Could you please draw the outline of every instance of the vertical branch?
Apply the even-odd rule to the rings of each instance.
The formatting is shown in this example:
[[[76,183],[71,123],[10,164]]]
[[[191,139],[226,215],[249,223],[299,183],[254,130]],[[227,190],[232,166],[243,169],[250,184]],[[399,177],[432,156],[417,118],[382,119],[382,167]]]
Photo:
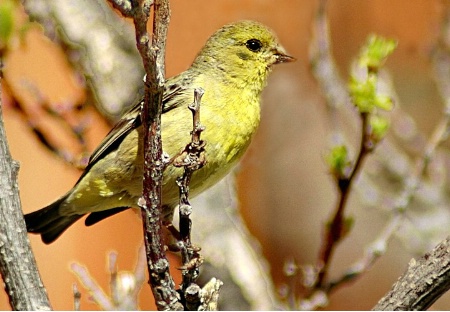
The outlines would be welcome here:
[[[133,18],[136,34],[136,41],[138,50],[141,56],[146,74],[145,83],[145,92],[142,110],[143,137],[144,145],[143,194],[139,202],[141,209],[144,232],[144,237],[150,280],[150,284],[158,309],[179,310],[183,308],[179,302],[179,297],[175,289],[175,285],[169,271],[169,263],[165,254],[162,230],[161,214],[162,210],[162,181],[165,164],[162,153],[161,127],[162,102],[165,80],[164,76],[165,70],[165,46],[168,26],[170,18],[169,0],[132,0],[128,1],[122,0],[110,0],[113,6],[125,16]],[[153,23],[153,34],[151,38],[147,30],[147,26],[152,4],[154,8]]]
[[[191,132],[191,141],[184,150],[174,161],[174,166],[179,167],[184,167],[184,171],[182,176],[176,180],[180,190],[179,210],[180,218],[180,233],[181,239],[186,248],[191,246],[191,237],[190,239],[191,225],[190,214],[192,210],[189,199],[189,186],[192,175],[194,171],[200,169],[205,163],[204,150],[205,142],[199,139],[204,128],[200,123],[200,109],[201,99],[204,93],[202,88],[194,89],[194,102],[187,107],[191,110],[193,117],[193,129]]]
[[[204,93],[203,88],[196,88],[194,91],[194,102],[188,107],[191,111],[193,116],[193,129],[191,132],[191,142],[187,145],[182,153],[174,159],[173,165],[177,167],[184,167],[183,175],[176,180],[180,191],[179,210],[181,246],[181,252],[183,265],[182,270],[182,281],[181,290],[187,306],[196,310],[200,302],[200,287],[194,284],[199,274],[199,268],[203,261],[198,253],[199,249],[192,246],[191,239],[191,223],[190,216],[192,209],[189,199],[189,185],[193,172],[203,167],[206,162],[204,152],[205,142],[200,139],[201,133],[205,128],[200,124],[200,109],[201,99]]]
[[[151,5],[151,1],[139,1],[139,8],[136,12],[134,20],[136,31],[136,38],[138,49],[142,57],[146,74],[144,101],[142,111],[142,120],[144,132],[144,161],[142,215],[144,230],[144,238],[149,266],[150,284],[159,310],[165,309],[176,310],[182,308],[178,301],[178,295],[175,289],[175,285],[169,271],[169,263],[165,254],[162,230],[162,190],[161,192],[164,164],[162,157],[161,123],[162,101],[165,80],[164,76],[165,68],[164,60],[166,35],[170,16],[170,12],[168,0],[156,0],[154,4],[153,33],[151,45],[149,35],[146,29]]]
[[[338,115],[338,109],[346,105],[350,106],[351,102],[348,95],[345,82],[340,74],[332,54],[332,45],[330,37],[330,33],[328,19],[326,10],[327,6],[327,0],[319,0],[318,7],[313,24],[313,37],[309,51],[310,64],[312,72],[325,98],[327,116],[329,120],[330,130],[334,137],[341,141],[341,122]]]
[[[396,46],[396,41],[370,36],[362,49],[358,58],[359,67],[363,70],[362,75],[352,74],[348,88],[348,91],[353,103],[358,110],[361,123],[361,135],[359,151],[352,167],[348,159],[345,145],[336,147],[330,157],[330,167],[335,177],[339,194],[333,215],[327,223],[317,263],[318,274],[312,290],[322,290],[329,291],[329,284],[326,279],[333,253],[338,243],[349,233],[351,226],[351,219],[345,217],[345,210],[354,180],[360,171],[366,157],[384,137],[389,125],[388,120],[377,114],[378,110],[390,111],[393,106],[392,99],[388,96],[380,93],[377,87],[379,70],[387,58],[394,50]],[[316,42],[311,59],[315,61],[313,69],[325,92],[329,92],[327,100],[342,100],[338,95],[340,94],[328,86],[336,83],[329,78],[339,76],[329,74],[336,71],[331,55],[325,11],[327,0],[321,0],[316,19]],[[324,60],[324,65],[329,71],[320,70],[317,61]],[[337,90],[342,90],[338,85]]]

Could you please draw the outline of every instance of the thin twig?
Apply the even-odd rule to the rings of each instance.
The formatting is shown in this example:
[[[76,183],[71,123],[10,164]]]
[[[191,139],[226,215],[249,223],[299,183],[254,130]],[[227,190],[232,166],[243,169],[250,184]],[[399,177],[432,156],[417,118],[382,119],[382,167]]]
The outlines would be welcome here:
[[[326,107],[331,127],[331,131],[335,136],[339,136],[341,131],[339,126],[340,122],[337,111],[340,106],[347,105],[350,107],[350,99],[347,92],[345,83],[340,74],[337,66],[332,54],[332,47],[328,20],[326,12],[327,0],[320,0],[314,21],[313,27],[313,39],[310,46],[310,63],[312,72],[318,83],[326,100]]]
[[[360,149],[356,161],[350,174],[346,177],[339,178],[337,182],[339,190],[339,197],[335,211],[335,214],[327,224],[325,235],[319,256],[318,265],[319,270],[316,285],[317,288],[324,288],[329,267],[334,250],[339,242],[345,235],[347,231],[345,218],[344,214],[347,204],[353,182],[361,169],[364,160],[368,154],[372,151],[372,147],[370,135],[370,128],[368,125],[368,119],[369,115],[366,113],[361,113],[362,128],[362,132],[360,144]]]
[[[134,27],[110,7],[116,7],[120,13],[132,4],[130,0],[95,0],[77,0],[76,5],[70,1],[22,0],[22,4],[31,21],[39,22],[46,36],[57,44],[65,55],[77,79],[84,79],[85,93],[86,97],[83,106],[94,106],[110,125],[115,124],[127,108],[133,103],[132,99],[143,89],[142,82],[144,71],[141,58],[136,48],[136,42],[134,38]],[[115,4],[125,6],[122,11]],[[108,70],[105,70],[105,64],[108,64]]]
[[[27,90],[32,93],[40,109],[59,122],[60,125],[66,129],[71,136],[75,138],[81,150],[79,153],[75,154],[60,146],[54,142],[48,135],[47,125],[42,122],[41,118],[41,114],[34,110],[31,110],[18,99],[17,94],[14,93],[12,88],[6,83],[7,90],[11,91],[13,106],[24,120],[37,139],[47,149],[65,162],[73,166],[78,169],[84,169],[88,162],[89,156],[86,138],[85,140],[87,126],[89,125],[90,117],[82,117],[76,125],[72,125],[70,121],[73,110],[73,105],[69,105],[67,109],[55,109],[34,85],[30,83],[26,83]]]
[[[74,311],[80,311],[81,303],[80,305],[81,299],[81,293],[79,291],[76,283],[74,283],[73,286],[74,305]]]
[[[95,279],[91,276],[85,267],[77,263],[70,264],[73,272],[77,277],[84,287],[89,293],[91,299],[97,303],[102,310],[134,310],[138,309],[138,296],[145,279],[145,270],[146,266],[145,253],[143,246],[139,250],[137,263],[133,273],[125,271],[118,271],[117,266],[117,253],[112,251],[109,255],[109,263],[108,265],[110,273],[110,290],[109,297],[106,293],[99,285]],[[79,304],[76,291],[79,291],[74,284],[74,296],[75,304]]]
[[[378,237],[366,250],[364,257],[356,262],[344,275],[334,281],[330,282],[329,287],[330,291],[340,284],[351,281],[355,279],[370,268],[380,256],[384,254],[387,249],[387,245],[404,221],[406,209],[414,198],[428,167],[435,154],[437,149],[447,138],[450,125],[450,76],[448,75],[450,71],[450,58],[448,54],[448,50],[450,46],[448,34],[450,30],[450,7],[447,3],[443,19],[441,31],[432,55],[432,63],[434,67],[435,73],[434,77],[441,96],[446,105],[443,117],[438,123],[427,142],[422,156],[416,160],[414,167],[411,174],[406,180],[405,187],[394,205],[390,219],[383,229]]]
[[[200,287],[193,285],[198,277],[199,273],[199,268],[203,261],[198,253],[199,249],[193,246],[191,242],[191,223],[190,216],[192,209],[189,199],[189,185],[193,173],[204,166],[206,162],[204,150],[206,143],[200,139],[201,133],[205,128],[200,124],[200,111],[201,99],[204,93],[203,88],[196,88],[194,91],[194,102],[189,107],[193,116],[193,128],[191,132],[191,141],[185,148],[183,152],[174,159],[173,166],[184,168],[183,175],[176,180],[180,190],[179,211],[179,221],[181,244],[181,253],[183,266],[182,269],[182,280],[181,289],[188,305],[192,308],[200,304]]]
[[[84,288],[88,290],[91,296],[92,300],[98,304],[103,310],[114,310],[115,307],[112,301],[103,290],[100,286],[90,274],[86,267],[81,265],[77,263],[72,263],[71,266],[72,271],[77,277],[81,282],[83,284]]]
[[[337,114],[336,109],[340,104],[349,102],[349,98],[343,81],[338,72],[331,50],[331,41],[329,35],[329,30],[326,12],[327,0],[321,0],[315,18],[314,43],[311,47],[310,56],[312,68],[313,72],[321,87],[326,98],[328,111],[333,125],[332,133],[339,133]],[[359,172],[364,159],[371,150],[370,141],[370,132],[368,128],[368,115],[365,113],[360,114],[362,122],[362,133],[360,146],[360,150],[352,170],[349,175],[338,179],[339,196],[334,215],[327,224],[321,249],[319,254],[317,267],[319,268],[315,287],[320,288],[324,288],[327,274],[334,249],[344,234],[345,230],[345,220],[344,213],[353,180]]]
[[[443,143],[447,137],[450,124],[450,112],[444,114],[444,116],[438,124],[429,139],[426,145],[425,150],[421,157],[417,159],[411,174],[406,180],[405,187],[394,205],[390,219],[381,231],[380,235],[370,244],[362,258],[354,263],[342,276],[325,286],[326,290],[330,292],[340,285],[354,280],[369,269],[374,264],[376,260],[386,252],[388,244],[404,221],[406,216],[406,210],[415,196],[416,192],[420,186],[421,181],[426,172],[428,165],[433,157],[439,145]]]

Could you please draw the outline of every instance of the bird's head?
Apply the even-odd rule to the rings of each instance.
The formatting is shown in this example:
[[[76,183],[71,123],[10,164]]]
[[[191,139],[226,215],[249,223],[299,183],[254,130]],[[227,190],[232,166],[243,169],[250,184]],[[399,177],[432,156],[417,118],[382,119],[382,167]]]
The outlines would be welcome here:
[[[259,23],[252,21],[241,21],[223,26],[210,37],[194,62],[193,67],[200,68],[210,71],[215,71],[215,74],[223,76],[232,79],[242,79],[244,83],[254,83],[263,85],[272,66],[272,65],[285,62],[291,62],[296,59],[287,54],[284,48],[280,45],[276,36],[270,29]]]

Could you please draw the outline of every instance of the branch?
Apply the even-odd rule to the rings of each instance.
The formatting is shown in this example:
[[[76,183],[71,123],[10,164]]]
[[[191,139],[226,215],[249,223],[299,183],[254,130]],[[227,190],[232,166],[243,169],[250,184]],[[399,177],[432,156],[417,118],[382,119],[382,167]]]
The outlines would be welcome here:
[[[143,284],[145,280],[145,275],[146,259],[143,245],[139,250],[137,263],[133,272],[121,271],[117,271],[117,253],[113,252],[109,253],[110,291],[109,295],[104,291],[84,266],[77,263],[71,263],[71,270],[77,277],[84,287],[89,293],[91,298],[102,310],[109,311],[124,310],[129,311],[138,309],[138,296]],[[76,284],[74,284],[75,307],[79,306],[79,297],[77,298]]]
[[[339,178],[337,182],[339,190],[339,200],[338,200],[334,215],[327,224],[325,235],[319,256],[318,265],[319,270],[316,285],[317,288],[324,288],[329,267],[332,258],[333,252],[337,245],[348,231],[348,226],[345,219],[344,213],[350,193],[352,184],[362,167],[363,162],[366,157],[372,150],[370,135],[370,128],[368,125],[368,119],[369,115],[366,113],[361,113],[362,128],[362,132],[360,144],[360,149],[354,166],[349,176],[345,177]]]
[[[22,0],[23,5],[31,20],[38,22],[44,30],[47,37],[56,42],[63,50],[72,67],[86,80],[87,96],[87,103],[95,106],[112,124],[120,118],[123,111],[134,101],[131,101],[142,88],[142,78],[144,74],[142,62],[136,47],[136,42],[133,37],[134,31],[132,26],[129,22],[122,18],[103,0],[77,0],[76,5],[70,0],[49,1],[45,0]],[[129,0],[116,0],[115,2],[131,3]]]
[[[179,310],[184,309],[179,301],[179,296],[175,289],[175,284],[169,272],[169,263],[165,254],[162,230],[162,183],[164,166],[161,136],[161,122],[162,102],[165,80],[164,76],[165,68],[164,58],[165,54],[165,45],[170,15],[169,0],[155,0],[154,3],[150,0],[114,1],[110,0],[114,7],[118,9],[126,16],[132,15],[136,33],[136,41],[138,50],[141,56],[146,74],[144,100],[142,110],[142,120],[144,147],[143,194],[140,202],[144,231],[144,237],[149,273],[149,281],[158,310]],[[151,39],[146,27],[150,14],[150,10],[152,4],[154,5],[153,28],[153,34]],[[132,5],[130,10],[127,6]]]
[[[3,279],[11,307],[15,310],[51,310],[51,306],[45,289],[39,275],[36,264],[27,235],[26,228],[22,213],[18,187],[17,176],[19,167],[18,163],[11,158],[5,132],[2,116],[1,89],[1,82],[3,78],[3,61],[0,54],[0,273]]]
[[[199,248],[194,247],[191,242],[191,226],[192,222],[190,216],[192,209],[189,199],[189,185],[193,173],[204,166],[206,162],[204,148],[206,143],[200,139],[201,133],[205,128],[200,124],[200,111],[201,99],[204,93],[202,88],[194,89],[194,102],[187,107],[192,111],[193,119],[193,128],[191,132],[191,141],[180,154],[174,159],[173,164],[176,167],[184,167],[183,175],[176,180],[180,190],[179,209],[179,222],[181,241],[180,240],[182,261],[183,265],[182,270],[182,279],[181,290],[189,310],[197,310],[200,303],[200,297],[201,293],[199,285],[194,284],[199,275],[199,269],[204,260],[199,254]]]
[[[393,286],[392,290],[382,298],[374,308],[374,310],[426,310],[443,294],[450,289],[450,236],[436,247],[430,254],[426,254],[418,261],[412,259],[407,270]],[[450,81],[448,74],[450,67],[450,59],[448,55],[449,42],[448,35],[450,28],[450,7],[446,5],[440,36],[433,52],[432,62],[435,70],[435,79],[441,96],[445,103],[444,115],[434,130],[426,145],[423,155],[417,162],[413,174],[407,181],[405,189],[394,208],[396,212],[388,226],[397,229],[403,219],[406,206],[411,202],[425,172],[436,151],[437,147],[447,139],[450,122],[450,103],[448,99],[450,92]],[[410,288],[414,284],[414,289]]]
[[[431,252],[426,254],[418,260],[412,259],[409,263],[408,268],[393,286],[390,292],[385,295],[377,304],[373,309],[382,311],[405,310],[426,310],[441,296],[450,288],[450,236],[438,245]]]
[[[342,106],[345,105],[350,108],[351,102],[346,89],[346,83],[339,73],[338,68],[332,54],[332,49],[330,35],[329,25],[326,12],[327,0],[320,0],[317,12],[313,22],[313,36],[310,47],[309,55],[311,70],[325,98],[327,112],[330,122],[326,124],[331,125],[331,132],[335,135],[340,136],[341,130],[339,126],[341,122],[337,112],[342,113]]]

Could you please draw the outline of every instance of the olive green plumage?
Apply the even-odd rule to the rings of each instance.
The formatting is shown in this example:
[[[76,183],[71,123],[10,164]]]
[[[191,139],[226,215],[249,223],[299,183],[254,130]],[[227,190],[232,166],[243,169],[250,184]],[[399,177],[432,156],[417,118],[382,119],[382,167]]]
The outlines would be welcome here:
[[[206,141],[206,165],[194,173],[190,185],[191,195],[195,196],[216,183],[227,174],[245,152],[258,126],[260,118],[260,97],[272,65],[293,60],[279,44],[274,34],[267,27],[252,21],[242,21],[224,26],[211,36],[197,56],[190,68],[178,75],[167,80],[163,100],[162,130],[163,150],[171,156],[176,155],[189,142],[192,125],[191,112],[186,108],[193,100],[195,88],[202,87],[205,91],[202,99],[201,120],[206,129],[202,134],[202,139]],[[28,231],[41,234],[44,243],[51,243],[73,223],[86,214],[90,214],[85,222],[88,226],[129,207],[137,207],[137,202],[142,192],[143,148],[141,119],[140,115],[141,103],[137,103],[122,118],[93,153],[87,167],[78,181],[70,191],[51,205],[25,216]],[[171,221],[174,209],[177,205],[179,192],[175,180],[182,173],[182,169],[169,165],[164,172],[162,196],[166,221]]]

